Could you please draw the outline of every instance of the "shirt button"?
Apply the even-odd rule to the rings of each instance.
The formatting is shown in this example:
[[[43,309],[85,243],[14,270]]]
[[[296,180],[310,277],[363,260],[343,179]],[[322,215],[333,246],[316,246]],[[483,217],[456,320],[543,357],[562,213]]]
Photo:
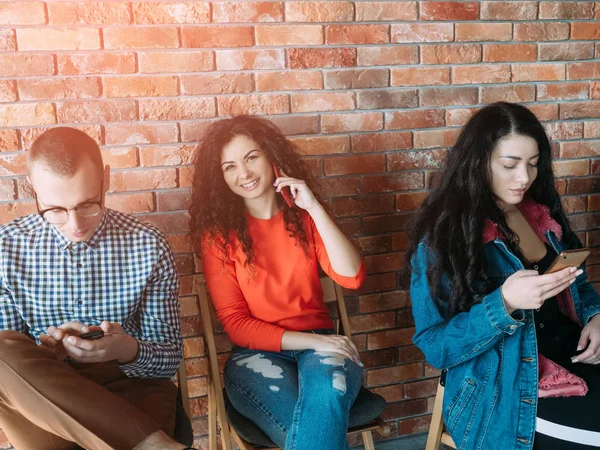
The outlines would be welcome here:
[[[514,325],[510,325],[509,327],[511,330],[515,330],[517,327],[517,326],[513,324]]]
[[[544,328],[544,323],[540,323],[539,326],[540,328]]]
[[[538,265],[534,265],[534,269],[537,270],[538,270],[539,266]]]
[[[80,299],[78,299],[77,303],[78,305],[82,305],[83,301]]]
[[[78,263],[76,267],[78,268],[76,269],[80,269],[84,266],[80,263]]]

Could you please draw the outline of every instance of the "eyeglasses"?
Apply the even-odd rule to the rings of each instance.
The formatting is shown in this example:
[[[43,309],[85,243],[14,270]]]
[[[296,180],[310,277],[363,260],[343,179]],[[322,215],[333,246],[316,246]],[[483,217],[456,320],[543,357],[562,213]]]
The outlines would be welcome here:
[[[67,222],[69,217],[70,211],[74,211],[80,218],[90,218],[98,216],[101,212],[104,205],[103,184],[103,179],[101,182],[101,199],[98,201],[88,201],[80,204],[71,209],[56,207],[40,210],[38,199],[36,194],[34,194],[39,215],[46,221],[54,225],[61,225]]]

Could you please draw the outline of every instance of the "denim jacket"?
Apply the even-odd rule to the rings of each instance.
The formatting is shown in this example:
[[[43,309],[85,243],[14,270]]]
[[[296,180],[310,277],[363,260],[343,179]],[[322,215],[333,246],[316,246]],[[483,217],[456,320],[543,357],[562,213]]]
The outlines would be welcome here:
[[[484,244],[484,256],[489,269],[488,274],[493,290],[467,312],[460,313],[450,319],[443,318],[432,298],[426,273],[434,258],[433,251],[422,241],[412,259],[411,295],[416,329],[413,341],[424,353],[428,362],[436,368],[447,370],[443,408],[444,422],[459,450],[523,450],[532,448],[535,431],[538,395],[538,356],[536,334],[532,310],[517,310],[511,316],[505,309],[500,289],[505,280],[515,272],[524,268],[521,262],[509,249],[499,236]],[[585,325],[593,315],[600,313],[600,297],[587,281],[586,271],[565,292],[564,298],[578,323]],[[558,233],[547,228],[537,233],[559,253],[566,248],[557,236],[563,234],[555,221]]]

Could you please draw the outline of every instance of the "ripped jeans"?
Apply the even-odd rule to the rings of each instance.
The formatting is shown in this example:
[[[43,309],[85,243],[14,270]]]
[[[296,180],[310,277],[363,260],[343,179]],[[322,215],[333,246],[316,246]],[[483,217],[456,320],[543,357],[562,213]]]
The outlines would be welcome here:
[[[336,353],[317,352],[313,350],[272,352],[254,350],[238,347],[233,352],[224,369],[225,386],[229,399],[236,410],[253,422],[282,449],[289,450],[345,450],[349,449],[346,439],[350,409],[361,387],[362,370],[357,364]],[[320,334],[328,334],[330,330],[314,330]]]

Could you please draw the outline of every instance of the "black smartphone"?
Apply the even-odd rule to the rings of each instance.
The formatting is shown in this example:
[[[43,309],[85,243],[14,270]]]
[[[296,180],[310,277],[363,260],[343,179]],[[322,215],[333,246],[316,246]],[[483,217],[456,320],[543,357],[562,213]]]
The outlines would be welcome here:
[[[82,339],[89,340],[96,340],[101,338],[105,336],[103,330],[94,330],[80,335],[78,337]]]

